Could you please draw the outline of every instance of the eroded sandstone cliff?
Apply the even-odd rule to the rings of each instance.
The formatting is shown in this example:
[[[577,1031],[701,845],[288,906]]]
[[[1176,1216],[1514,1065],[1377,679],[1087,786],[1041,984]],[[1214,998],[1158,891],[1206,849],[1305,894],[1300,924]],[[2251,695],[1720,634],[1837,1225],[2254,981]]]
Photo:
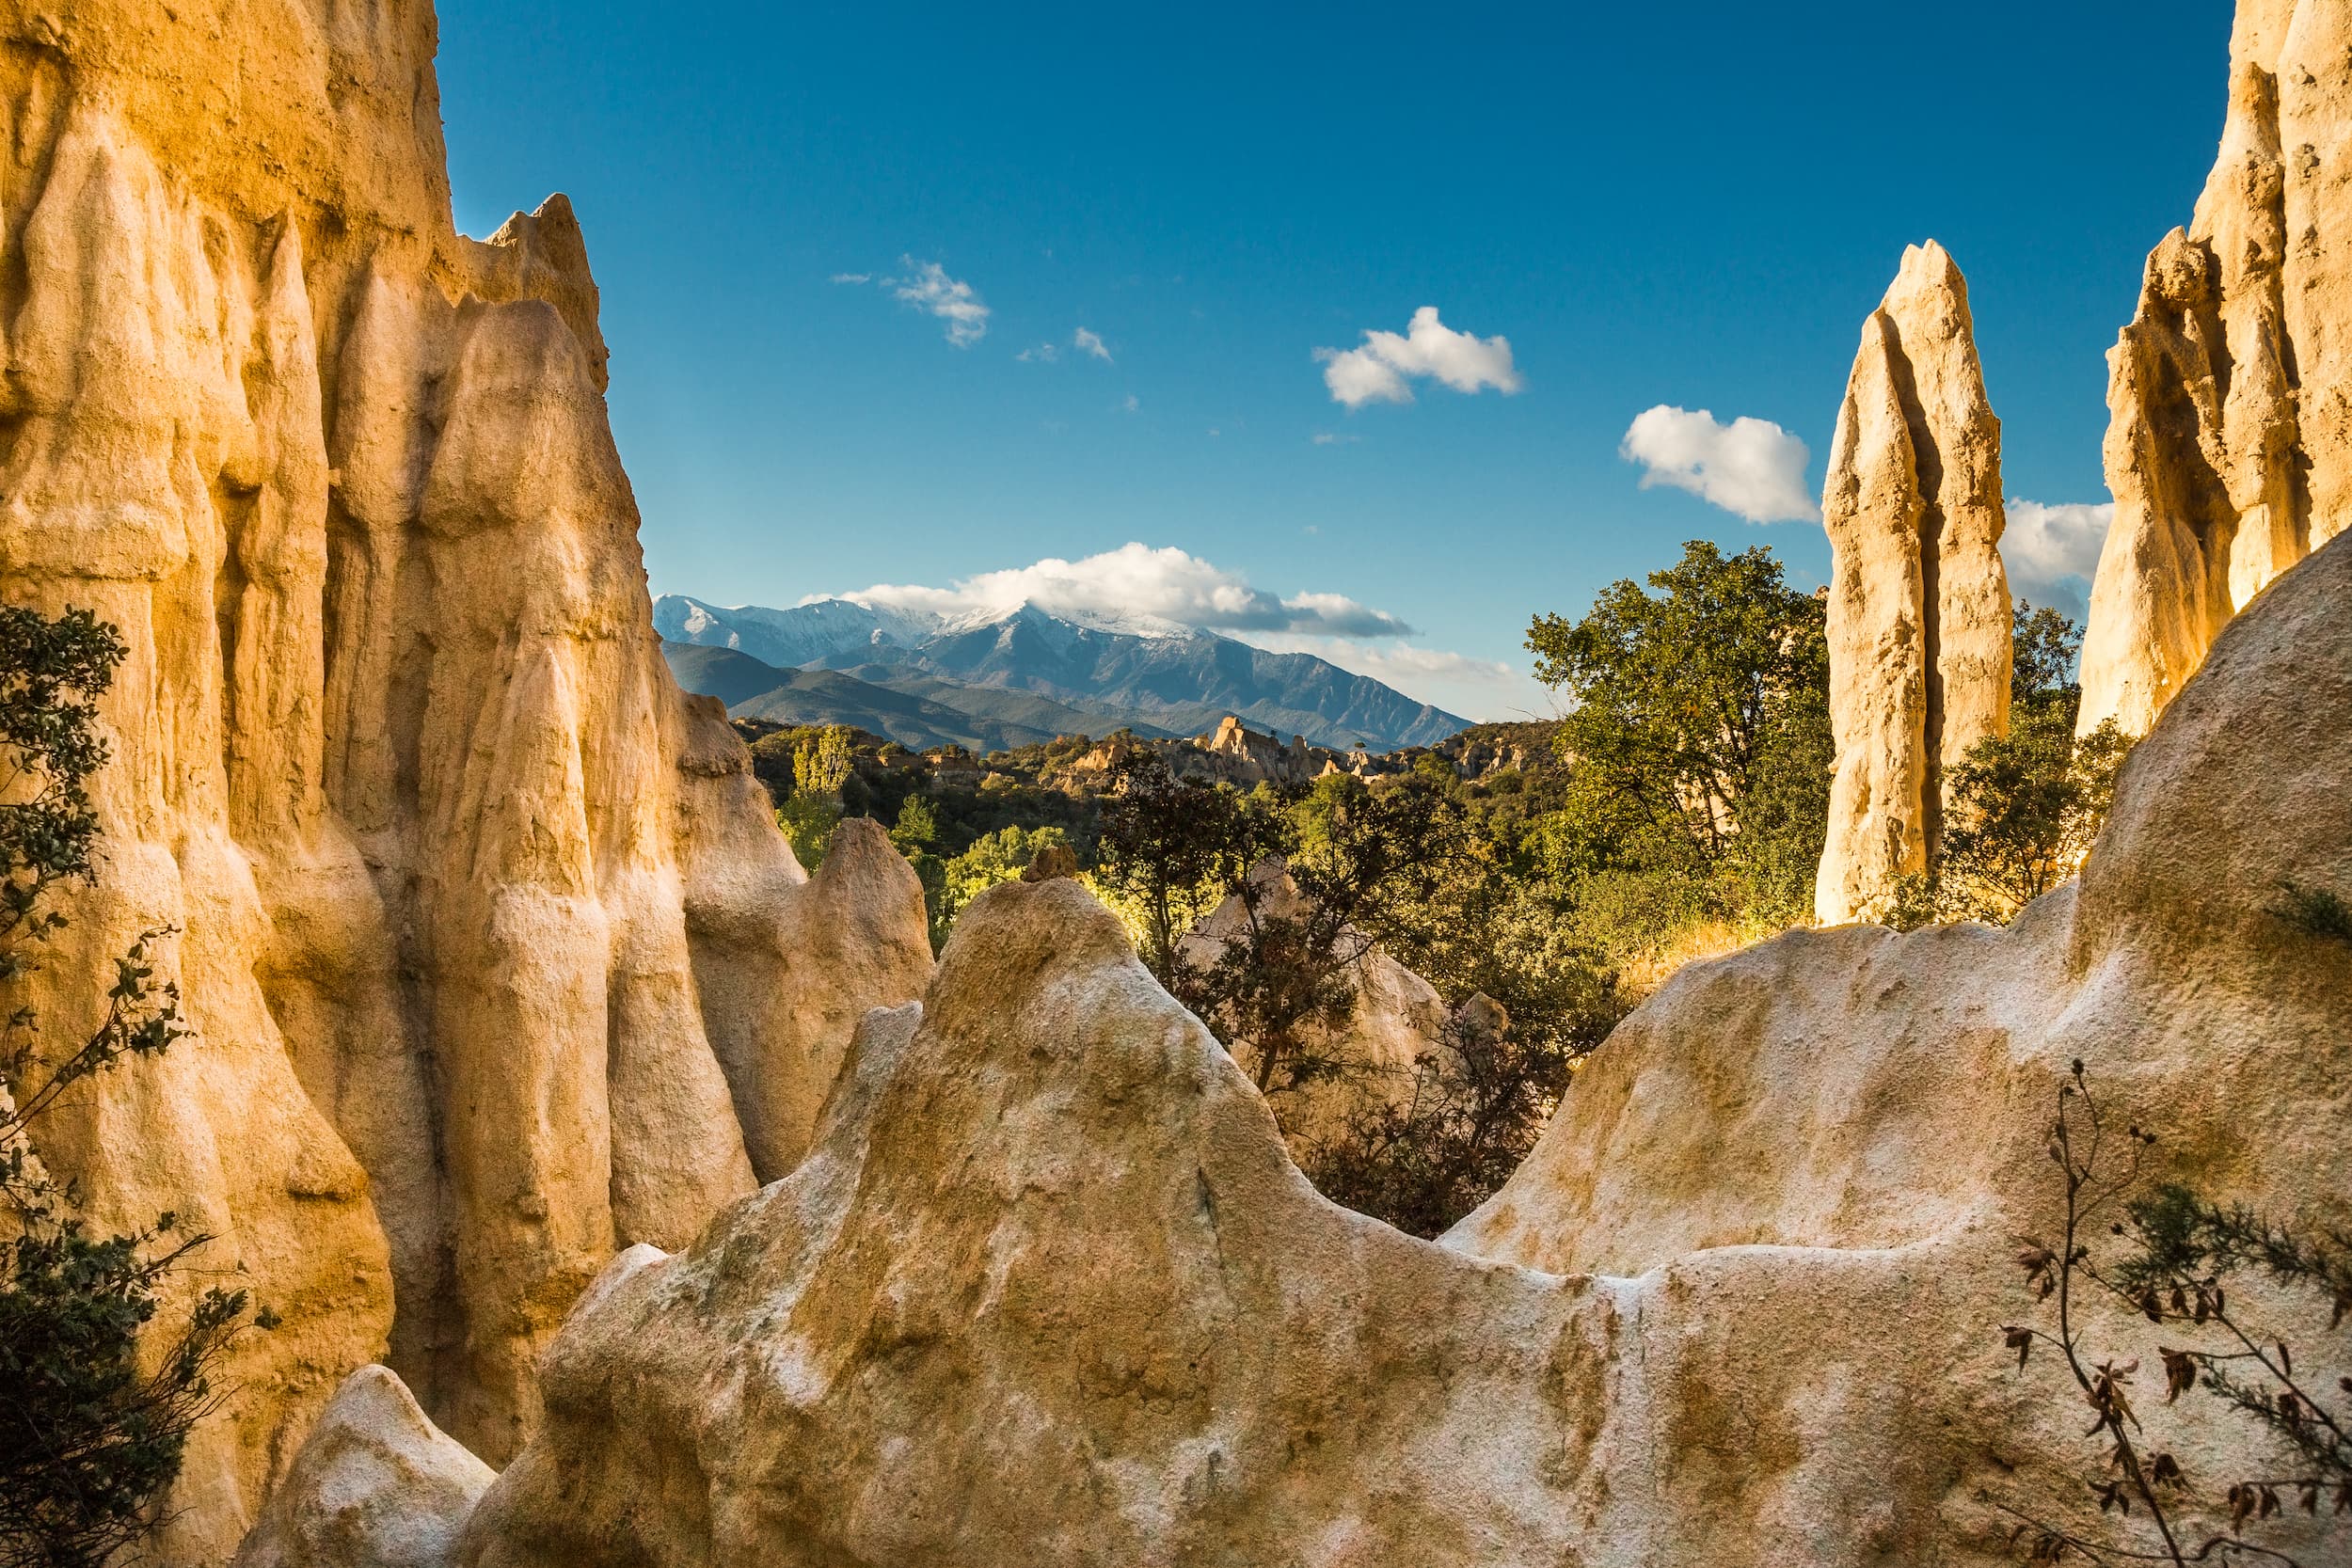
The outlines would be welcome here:
[[[631,496],[604,419],[605,353],[580,230],[560,197],[480,244],[452,229],[424,2],[61,0],[0,8],[0,592],[16,604],[88,607],[120,628],[132,652],[103,708],[116,757],[97,782],[107,864],[22,1002],[64,1040],[101,1005],[101,963],[146,927],[178,927],[166,957],[196,1033],[166,1055],[87,1085],[35,1130],[40,1154],[119,1227],[175,1210],[218,1236],[205,1253],[285,1321],[242,1340],[228,1375],[241,1392],[191,1449],[174,1548],[192,1561],[223,1556],[334,1386],[384,1353],[450,1429],[487,1459],[503,1459],[535,1418],[534,1357],[586,1281],[627,1243],[684,1244],[717,1209],[796,1160],[857,1014],[918,994],[930,970],[918,885],[896,854],[851,854],[812,883],[794,862],[716,704],[679,694],[651,632]]]
[[[1926,872],[1940,841],[1945,773],[1983,737],[2006,733],[2010,700],[2010,606],[1998,544],[2004,528],[1997,421],[1985,394],[1963,277],[1947,252],[1933,241],[1906,248],[1897,278],[1865,325],[1832,445],[1822,509],[1834,556],[1827,613],[1836,764],[1826,843],[1815,887],[1818,918],[1831,926],[1876,912],[1900,879]]]
[[[2148,259],[2137,313],[2110,352],[2106,473],[2117,508],[2096,574],[2082,659],[2082,731],[2112,720],[2128,735],[2142,735],[2198,667],[2221,627],[2285,568],[2344,530],[2352,515],[2352,242],[2345,236],[2352,215],[2352,21],[2334,0],[2242,0],[2232,38],[2229,103],[2219,155],[2187,228],[2169,233]]]

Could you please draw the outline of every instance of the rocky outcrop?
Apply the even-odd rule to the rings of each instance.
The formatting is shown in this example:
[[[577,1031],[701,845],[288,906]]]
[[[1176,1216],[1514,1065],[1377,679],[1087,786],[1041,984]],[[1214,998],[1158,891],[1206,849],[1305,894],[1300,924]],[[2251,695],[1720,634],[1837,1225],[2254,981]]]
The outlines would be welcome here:
[[[2159,1167],[2299,1223],[2344,1218],[2352,974],[2342,942],[2274,914],[2279,883],[2352,889],[2352,543],[2296,567],[2240,623],[2126,767],[2107,831],[2082,878],[2007,928],[1807,930],[1679,974],[1600,1050],[1525,1169],[1439,1247],[1327,1205],[1305,1185],[1245,1075],[1141,968],[1117,922],[1067,879],[993,889],[964,913],[924,1005],[868,1018],[806,1163],[728,1212],[684,1253],[617,1265],[549,1352],[545,1425],[475,1510],[460,1558],[470,1568],[613,1563],[1337,1564],[1992,1564],[2015,1558],[2004,1500],[2095,1521],[2076,1395],[2020,1375],[2001,1326],[2035,1310],[2012,1263],[2016,1233],[2047,1228],[2059,1200],[2043,1141],[2057,1085],[2078,1056],[2114,1103],[2163,1129]],[[2201,1402],[2139,1409],[2217,1506],[2221,1481],[2260,1461],[2239,1421]],[[2122,1351],[2148,1336],[2129,1311],[2085,1307],[2091,1341]],[[2274,1541],[2311,1559],[2321,1522],[2287,1521]]]
[[[1834,556],[1827,615],[1836,758],[1827,841],[1817,881],[1817,915],[1825,924],[1840,924],[1873,911],[1901,877],[1925,872],[1940,841],[1944,773],[1981,738],[2006,733],[2010,696],[2010,606],[1998,544],[2004,527],[1997,421],[1986,399],[1963,276],[1941,245],[1907,246],[1897,278],[1867,322],[1831,449],[1822,509]]]
[[[96,1223],[129,1228],[172,1210],[215,1234],[203,1263],[236,1275],[284,1325],[241,1338],[225,1379],[240,1392],[192,1445],[169,1548],[186,1561],[225,1557],[300,1433],[350,1370],[387,1354],[430,1411],[485,1458],[503,1458],[535,1418],[534,1358],[586,1281],[630,1242],[677,1245],[800,1149],[857,1014],[918,994],[930,970],[918,886],[898,857],[863,856],[807,884],[716,704],[678,693],[651,630],[631,497],[605,420],[605,354],[580,232],[561,197],[477,243],[451,227],[425,3],[47,1],[0,5],[0,594],[49,611],[86,606],[120,628],[132,651],[103,707],[115,758],[96,783],[107,862],[40,974],[0,1002],[37,1006],[53,1039],[71,1039],[102,1003],[102,965],[144,928],[177,927],[164,956],[196,1033],[166,1054],[86,1085],[33,1130],[43,1161],[81,1183]]]
[[[394,1372],[371,1364],[346,1378],[307,1438],[278,1490],[234,1558],[234,1568],[452,1568],[461,1527],[496,1473],[431,1423]]]
[[[1427,1053],[1443,1050],[1448,1006],[1430,983],[1353,928],[1342,932],[1334,945],[1352,996],[1344,1018],[1329,1025],[1311,1020],[1301,1026],[1301,1049],[1329,1069],[1275,1092],[1276,1113],[1294,1148],[1303,1153],[1318,1141],[1343,1133],[1358,1114],[1407,1101],[1415,1087],[1416,1063]],[[1248,937],[1250,921],[1303,921],[1311,908],[1279,860],[1253,868],[1255,913],[1238,894],[1228,896],[1179,942],[1185,960],[1205,970]],[[1243,1037],[1232,1042],[1234,1058],[1253,1082],[1266,1087],[1259,1050]]]
[[[2199,666],[2221,627],[2284,569],[2342,531],[2352,516],[2352,353],[2344,329],[2352,313],[2352,15],[2322,0],[2249,0],[2240,6],[2232,40],[2229,105],[2218,157],[2187,228],[2169,233],[2148,259],[2137,312],[2110,352],[2106,473],[2117,508],[2096,573],[2082,658],[2082,731],[2112,720],[2128,735],[2143,734]]]

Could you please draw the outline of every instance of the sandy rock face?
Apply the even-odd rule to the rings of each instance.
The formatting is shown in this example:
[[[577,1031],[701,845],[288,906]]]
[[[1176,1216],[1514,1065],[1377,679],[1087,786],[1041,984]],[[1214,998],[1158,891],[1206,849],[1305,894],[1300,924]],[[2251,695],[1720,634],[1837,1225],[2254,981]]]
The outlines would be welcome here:
[[[373,1364],[350,1374],[323,1413],[259,1523],[239,1549],[232,1568],[449,1568],[464,1521],[496,1473],[433,1425],[394,1372]]]
[[[2117,510],[2096,573],[2082,661],[2082,731],[2112,719],[2126,734],[2142,735],[2196,670],[2220,629],[2282,570],[2344,529],[2352,503],[2352,353],[2344,326],[2352,316],[2352,264],[2343,237],[2352,217],[2352,15],[2323,0],[2251,0],[2240,7],[2233,38],[2229,107],[2217,160],[2187,228],[2168,234],[2148,259],[2138,309],[2110,353],[2106,471]]]
[[[0,594],[48,611],[87,606],[121,629],[131,652],[103,707],[116,758],[96,782],[107,859],[98,892],[64,906],[74,925],[22,995],[61,1041],[94,1014],[101,964],[146,927],[181,927],[165,958],[197,1033],[165,1056],[87,1085],[34,1130],[41,1158],[85,1186],[97,1222],[128,1228],[172,1209],[215,1233],[204,1265],[232,1271],[285,1324],[243,1339],[228,1376],[241,1393],[192,1446],[169,1549],[217,1561],[242,1534],[267,1481],[345,1372],[385,1354],[454,1434],[492,1459],[511,1451],[535,1416],[534,1357],[582,1287],[621,1245],[678,1243],[801,1147],[858,1013],[918,994],[930,971],[917,884],[898,857],[851,856],[839,873],[807,883],[718,707],[677,692],[651,630],[631,495],[605,422],[605,353],[580,230],[561,197],[477,243],[452,230],[431,64],[435,22],[420,0],[253,8],[66,0],[0,7]]]
[[[1827,617],[1836,760],[1827,840],[1817,883],[1817,915],[1826,925],[1867,915],[1899,878],[1926,870],[1940,838],[1944,773],[1980,739],[2007,732],[2010,661],[2010,594],[1997,546],[2005,524],[1999,467],[1999,425],[1985,396],[1963,278],[1942,246],[1907,246],[1898,277],[1864,330],[1834,438],[1822,506],[1834,559]]]
[[[2000,1328],[2031,1309],[2010,1263],[2016,1232],[2047,1226],[2056,1200],[2042,1143],[2058,1080],[2076,1054],[2114,1099],[2164,1127],[2167,1174],[2308,1222],[2352,1186],[2342,1131],[2352,1112],[2352,960],[2269,911],[2279,880],[2352,886],[2351,544],[2302,564],[2240,622],[2127,767],[2109,830],[2082,879],[2008,929],[1810,930],[1682,974],[1600,1051],[1527,1167],[1440,1247],[1325,1204],[1302,1182],[1248,1080],[1144,973],[1114,921],[1066,879],[993,889],[965,914],[925,1004],[868,1019],[809,1159],[789,1178],[739,1203],[683,1254],[617,1268],[559,1336],[547,1365],[547,1422],[476,1508],[459,1560],[472,1568],[580,1564],[1988,1564],[2014,1560],[2009,1521],[1984,1497],[2065,1510],[2084,1495],[2078,1397],[2019,1379]],[[2195,1479],[2259,1463],[2241,1425],[2188,1408],[2148,1412]],[[2128,1346],[2132,1320],[2106,1313],[2091,1332]]]

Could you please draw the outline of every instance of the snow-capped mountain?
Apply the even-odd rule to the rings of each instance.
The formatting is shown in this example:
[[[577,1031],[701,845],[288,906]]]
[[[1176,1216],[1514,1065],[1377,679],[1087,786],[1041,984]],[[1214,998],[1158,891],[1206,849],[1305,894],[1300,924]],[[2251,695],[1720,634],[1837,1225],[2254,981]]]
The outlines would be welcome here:
[[[675,594],[655,600],[655,626],[666,641],[734,649],[776,668],[846,671],[876,685],[912,690],[918,683],[933,701],[953,686],[1034,692],[1104,721],[1104,730],[1127,722],[1176,734],[1205,731],[1229,712],[1269,731],[1336,748],[1364,744],[1376,751],[1434,742],[1467,727],[1468,721],[1310,655],[1272,653],[1225,637],[1149,616],[1069,618],[1025,605],[950,615],[827,598],[784,610],[752,606],[726,608]]]

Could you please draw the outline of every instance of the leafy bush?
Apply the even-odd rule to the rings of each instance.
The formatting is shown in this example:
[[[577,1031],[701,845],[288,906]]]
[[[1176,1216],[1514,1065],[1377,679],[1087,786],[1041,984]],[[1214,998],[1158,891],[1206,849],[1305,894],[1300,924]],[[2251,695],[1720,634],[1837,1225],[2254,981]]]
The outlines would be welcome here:
[[[74,1086],[130,1058],[158,1056],[183,1035],[175,986],[154,980],[151,948],[169,933],[151,931],[117,961],[99,1026],[60,1057],[46,1053],[35,1013],[20,1006],[6,1022],[0,1073],[17,1096],[0,1090],[0,1568],[97,1568],[149,1531],[180,1469],[188,1430],[221,1402],[217,1364],[246,1318],[246,1292],[208,1289],[167,1345],[141,1347],[167,1278],[211,1237],[182,1230],[171,1213],[135,1234],[98,1236],[76,1214],[76,1193],[51,1178],[30,1148],[29,1129]],[[22,608],[0,608],[0,744],[17,797],[0,805],[0,983],[19,980],[38,966],[37,947],[67,923],[44,899],[58,884],[96,880],[98,823],[86,785],[109,755],[94,710],[125,650],[114,629],[77,610],[52,621]]]

